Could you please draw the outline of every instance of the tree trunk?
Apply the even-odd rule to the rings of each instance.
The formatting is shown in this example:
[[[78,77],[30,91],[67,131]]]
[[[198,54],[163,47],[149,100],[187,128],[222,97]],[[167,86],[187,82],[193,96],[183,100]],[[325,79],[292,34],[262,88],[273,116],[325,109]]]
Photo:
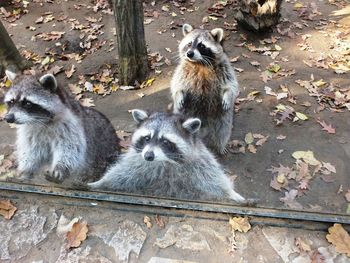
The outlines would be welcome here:
[[[113,0],[113,4],[115,16],[117,36],[117,42],[119,57],[119,83],[122,85],[135,85],[136,82],[140,83],[145,80],[149,72],[148,58],[145,39],[143,5],[142,0]]]
[[[239,9],[235,16],[238,23],[249,30],[257,31],[261,31],[266,30],[270,28],[278,23],[280,18],[280,9],[282,0],[241,0],[239,4]]]
[[[8,34],[6,30],[1,21],[0,22],[0,74],[4,74],[3,73],[6,68],[10,68],[13,71],[18,71],[22,70],[26,67],[29,66],[30,63],[24,60],[23,59],[20,54],[12,40]]]

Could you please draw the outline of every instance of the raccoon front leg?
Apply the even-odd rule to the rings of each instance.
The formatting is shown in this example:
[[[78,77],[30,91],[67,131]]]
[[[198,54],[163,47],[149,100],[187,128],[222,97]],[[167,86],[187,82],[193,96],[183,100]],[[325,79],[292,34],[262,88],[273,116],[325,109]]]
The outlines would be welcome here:
[[[70,176],[70,174],[79,173],[85,165],[85,149],[79,148],[79,145],[63,145],[56,147],[54,152],[52,161],[51,168],[46,174],[46,179],[53,182],[60,183]]]
[[[225,112],[231,110],[233,107],[233,93],[231,89],[226,89],[223,91],[222,98],[222,108]]]
[[[39,142],[35,142],[35,144],[31,144],[25,135],[19,132],[17,143],[17,147],[16,152],[18,167],[17,169],[20,175],[20,179],[30,179],[34,174],[39,172],[44,162],[49,159],[49,155],[50,151],[46,145]]]
[[[173,96],[174,106],[174,113],[180,113],[183,108],[184,104],[184,91],[180,90],[179,90],[175,92]]]

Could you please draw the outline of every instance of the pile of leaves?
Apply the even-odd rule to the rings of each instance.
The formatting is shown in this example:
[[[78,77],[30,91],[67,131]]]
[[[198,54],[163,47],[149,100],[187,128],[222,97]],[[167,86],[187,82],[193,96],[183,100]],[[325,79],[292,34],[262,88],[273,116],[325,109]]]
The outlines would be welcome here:
[[[280,164],[278,168],[273,166],[267,170],[272,173],[273,177],[269,186],[278,191],[286,190],[284,191],[285,196],[279,199],[280,201],[290,208],[295,209],[303,209],[302,205],[295,200],[295,198],[304,195],[310,188],[310,182],[318,176],[321,176],[322,180],[328,183],[333,182],[335,179],[334,174],[336,174],[336,168],[330,163],[317,160],[312,151],[295,151],[292,155],[295,160],[296,160],[292,167],[284,166]]]
[[[303,87],[308,91],[310,96],[316,97],[317,101],[323,108],[327,107],[331,110],[337,112],[346,109],[350,110],[350,87],[346,88],[336,88],[333,84],[325,82],[321,79],[316,81],[312,74],[310,80],[296,80],[296,83]]]
[[[247,150],[251,153],[256,153],[257,151],[257,147],[261,146],[266,142],[269,137],[269,135],[264,135],[256,133],[252,133],[250,132],[245,135],[244,141],[240,140],[233,140],[228,143],[228,151],[232,153],[246,153],[246,149]]]

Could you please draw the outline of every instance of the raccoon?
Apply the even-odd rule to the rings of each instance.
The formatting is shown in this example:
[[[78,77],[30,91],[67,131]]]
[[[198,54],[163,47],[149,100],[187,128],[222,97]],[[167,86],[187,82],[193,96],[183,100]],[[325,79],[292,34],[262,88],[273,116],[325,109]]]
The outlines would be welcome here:
[[[30,179],[35,173],[45,172],[48,180],[59,183],[69,177],[74,178],[76,184],[84,183],[97,180],[104,172],[108,164],[114,162],[117,155],[119,142],[114,129],[109,120],[101,113],[93,109],[81,106],[80,103],[71,98],[63,88],[57,85],[57,81],[53,75],[47,74],[40,77],[24,75],[18,75],[6,70],[6,75],[12,81],[12,86],[6,94],[4,100],[8,107],[8,111],[5,117],[6,122],[17,124],[17,132],[16,151],[18,163],[18,170],[22,178]]]
[[[224,51],[222,45],[224,34],[223,29],[217,28],[210,31],[199,29],[195,29],[190,25],[184,24],[182,29],[184,37],[180,43],[179,48],[180,63],[175,70],[171,83],[171,91],[173,102],[173,109],[174,113],[182,113],[187,116],[200,118],[203,123],[200,135],[206,145],[220,154],[226,153],[226,146],[231,136],[235,101],[239,93],[239,88],[234,71],[227,56]]]
[[[233,185],[225,174],[222,168],[197,135],[200,129],[201,121],[197,118],[185,118],[181,115],[168,113],[156,113],[150,114],[141,110],[132,110],[133,119],[138,123],[138,127],[133,134],[131,140],[131,145],[126,154],[114,166],[113,165],[99,181],[87,184],[92,189],[100,189],[126,192],[183,199],[229,199],[241,203],[245,200],[242,196],[233,190]]]

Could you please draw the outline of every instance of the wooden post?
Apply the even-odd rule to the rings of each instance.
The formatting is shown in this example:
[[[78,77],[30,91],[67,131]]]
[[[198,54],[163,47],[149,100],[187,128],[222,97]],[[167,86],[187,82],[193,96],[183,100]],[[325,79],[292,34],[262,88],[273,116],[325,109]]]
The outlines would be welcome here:
[[[0,22],[0,74],[4,74],[3,73],[6,68],[9,68],[14,71],[18,71],[22,70],[26,67],[29,66],[30,63],[24,60],[23,59],[20,54],[12,40],[8,34],[6,30],[1,21]]]
[[[261,31],[266,30],[275,25],[279,22],[280,14],[280,9],[282,0],[240,0],[239,3],[239,9],[235,16],[238,23],[249,30],[257,31]]]
[[[143,0],[112,0],[113,4],[116,24],[117,40],[119,59],[119,83],[122,85],[135,85],[135,82],[142,83],[146,78],[149,72],[148,58],[145,38],[144,27]]]

